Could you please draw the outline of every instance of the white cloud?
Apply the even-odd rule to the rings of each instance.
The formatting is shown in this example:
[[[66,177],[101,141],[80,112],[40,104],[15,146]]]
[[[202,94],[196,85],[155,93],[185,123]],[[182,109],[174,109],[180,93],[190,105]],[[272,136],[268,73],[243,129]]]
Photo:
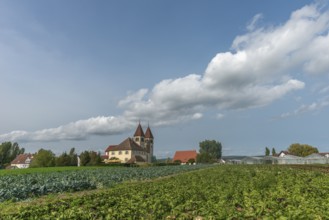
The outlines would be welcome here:
[[[282,25],[256,28],[257,21],[262,18],[261,14],[256,15],[248,26],[249,32],[234,39],[231,51],[219,53],[212,59],[203,74],[191,74],[180,78],[163,80],[155,85],[152,89],[142,89],[130,94],[119,102],[118,106],[123,109],[123,115],[116,117],[100,117],[74,122],[60,127],[33,132],[18,131],[0,136],[1,140],[5,138],[41,141],[50,140],[84,139],[89,135],[108,135],[124,131],[131,123],[139,120],[148,121],[154,126],[167,125],[189,120],[194,120],[202,117],[202,112],[210,108],[223,109],[247,109],[268,105],[289,93],[304,88],[306,84],[297,78],[299,73],[326,74],[329,70],[328,58],[329,52],[329,36],[329,12],[321,10],[317,5],[313,4],[304,7],[292,13],[288,21]],[[324,102],[302,107],[293,114],[310,111],[323,107],[328,104]]]
[[[288,93],[305,88],[305,83],[293,77],[295,72],[316,73],[324,73],[329,70],[329,63],[324,61],[323,54],[329,54],[329,48],[319,45],[327,45],[329,21],[329,11],[322,12],[317,5],[313,4],[304,7],[292,13],[290,19],[285,23],[275,27],[254,29],[257,21],[262,18],[261,14],[256,15],[248,27],[250,31],[244,35],[236,37],[232,45],[233,51],[218,53],[211,61],[202,75],[192,74],[181,78],[164,80],[154,86],[151,91],[143,95],[148,98],[139,99],[124,106],[126,116],[172,123],[178,122],[182,119],[193,118],[194,114],[210,107],[215,107],[221,109],[244,109],[268,105],[284,96]]]
[[[264,17],[263,16],[260,12],[259,14],[256,14],[247,26],[248,27],[246,27],[248,31],[252,31],[255,30],[258,22],[260,20]]]
[[[327,100],[324,100],[320,101],[311,103],[313,104],[306,105],[302,105],[297,109],[292,112],[288,112],[281,114],[279,118],[285,118],[295,116],[306,113],[319,111],[323,108],[329,105],[329,101]]]
[[[84,120],[81,120],[64,125],[54,128],[39,130],[34,132],[20,131],[15,131],[5,134],[0,135],[0,140],[5,141],[19,141],[26,142],[37,141],[49,141],[72,140],[82,140],[86,139],[90,135],[111,135],[121,133],[128,130],[135,125],[125,119],[121,117],[110,117],[98,116],[100,117],[95,117]]]

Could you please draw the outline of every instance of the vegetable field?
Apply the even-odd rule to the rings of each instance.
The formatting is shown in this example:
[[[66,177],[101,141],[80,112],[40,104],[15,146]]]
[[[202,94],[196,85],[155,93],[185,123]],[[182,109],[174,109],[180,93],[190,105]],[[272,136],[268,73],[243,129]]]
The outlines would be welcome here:
[[[18,175],[4,175],[0,176],[0,202],[11,200],[14,201],[18,201],[49,194],[51,193],[70,192],[110,187],[124,181],[130,181],[143,180],[155,178],[174,174],[186,171],[199,169],[205,166],[203,165],[198,165],[196,166],[172,166],[152,167],[140,168],[104,167],[89,169],[72,170],[55,172],[48,172],[40,170],[31,173]]]
[[[2,219],[328,219],[329,213],[329,177],[326,173],[314,171],[307,171],[284,166],[249,166],[230,165],[226,166],[217,166],[150,181],[128,182],[87,194],[71,194],[57,199],[51,198],[43,198],[28,202],[14,203],[7,203],[1,207]]]

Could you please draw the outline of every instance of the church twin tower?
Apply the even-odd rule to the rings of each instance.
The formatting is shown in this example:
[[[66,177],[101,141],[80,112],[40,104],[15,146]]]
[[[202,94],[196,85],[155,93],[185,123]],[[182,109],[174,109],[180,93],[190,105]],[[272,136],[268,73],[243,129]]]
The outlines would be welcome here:
[[[146,131],[144,134],[142,127],[140,123],[139,123],[137,128],[134,134],[133,140],[140,146],[146,150],[149,155],[148,156],[148,162],[151,162],[153,155],[153,150],[154,138],[151,130],[149,126],[148,126]]]

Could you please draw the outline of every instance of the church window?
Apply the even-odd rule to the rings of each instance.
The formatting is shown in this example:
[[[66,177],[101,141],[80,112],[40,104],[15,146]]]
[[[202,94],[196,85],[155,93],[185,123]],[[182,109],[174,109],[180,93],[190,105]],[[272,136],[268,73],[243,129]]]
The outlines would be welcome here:
[[[119,151],[119,155],[123,154],[122,153],[122,151]]]
[[[125,154],[129,154],[129,152],[127,151],[125,151]]]
[[[144,138],[142,136],[141,141],[144,142]]]
[[[112,150],[111,155],[115,155],[115,152],[113,151]]]
[[[138,136],[137,138],[136,136],[135,141],[137,141],[138,143],[139,139]]]

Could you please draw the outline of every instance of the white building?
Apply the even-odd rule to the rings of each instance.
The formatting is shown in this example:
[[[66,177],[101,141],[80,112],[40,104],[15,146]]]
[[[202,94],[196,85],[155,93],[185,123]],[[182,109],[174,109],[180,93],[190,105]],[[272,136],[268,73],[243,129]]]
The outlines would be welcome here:
[[[21,154],[17,156],[11,163],[11,167],[14,168],[19,168],[19,169],[23,168],[27,168],[29,167],[31,162],[33,158],[33,155],[31,154]]]
[[[149,126],[147,128],[145,135],[141,125],[139,124],[136,130],[133,138],[128,137],[118,145],[109,145],[105,151],[105,158],[104,162],[107,163],[115,162],[126,163],[144,163],[146,162],[151,163],[153,155],[153,149],[154,139],[153,135]]]

